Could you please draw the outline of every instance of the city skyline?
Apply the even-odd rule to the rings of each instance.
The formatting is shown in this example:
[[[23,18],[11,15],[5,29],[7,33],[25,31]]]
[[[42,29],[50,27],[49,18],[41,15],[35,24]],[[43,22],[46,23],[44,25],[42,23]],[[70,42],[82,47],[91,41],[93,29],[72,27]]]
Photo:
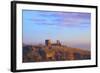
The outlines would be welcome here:
[[[57,11],[59,12],[51,11],[43,11],[33,10],[35,11],[29,10],[23,10],[23,43],[28,44],[37,44],[44,43],[44,40],[49,39],[53,42],[57,41],[55,40],[59,40],[65,45],[69,45],[73,47],[79,48],[83,48],[89,50],[90,50],[91,43],[90,45],[91,39],[91,14],[89,13],[72,12],[61,12]]]

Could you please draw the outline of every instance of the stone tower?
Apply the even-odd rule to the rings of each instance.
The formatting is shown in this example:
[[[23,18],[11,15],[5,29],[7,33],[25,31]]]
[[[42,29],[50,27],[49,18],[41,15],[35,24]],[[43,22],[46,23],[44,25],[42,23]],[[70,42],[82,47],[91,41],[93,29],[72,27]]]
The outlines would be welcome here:
[[[45,40],[45,45],[47,46],[51,46],[51,41],[49,40]]]
[[[61,44],[59,40],[57,40],[57,45],[61,46]]]

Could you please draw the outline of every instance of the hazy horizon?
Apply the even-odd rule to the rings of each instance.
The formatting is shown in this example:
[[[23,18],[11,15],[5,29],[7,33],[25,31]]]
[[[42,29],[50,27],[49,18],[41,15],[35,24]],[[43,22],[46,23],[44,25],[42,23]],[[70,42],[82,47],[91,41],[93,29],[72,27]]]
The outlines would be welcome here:
[[[57,41],[55,40],[60,40],[62,44],[67,45],[71,45],[69,46],[74,47],[83,48],[89,50],[91,49],[91,22],[90,24],[91,20],[91,15],[90,13],[86,13],[72,12],[63,12],[47,11],[43,11],[33,10],[35,11],[27,10],[23,10],[23,43],[28,44],[41,44],[45,43],[45,40],[48,39],[49,39],[54,43]]]

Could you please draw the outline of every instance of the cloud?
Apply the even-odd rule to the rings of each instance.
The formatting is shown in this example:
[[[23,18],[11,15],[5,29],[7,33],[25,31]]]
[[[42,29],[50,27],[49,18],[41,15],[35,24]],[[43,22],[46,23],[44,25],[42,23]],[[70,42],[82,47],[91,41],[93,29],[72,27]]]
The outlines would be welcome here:
[[[51,11],[53,12],[47,11],[32,11],[31,13],[31,17],[30,15],[28,20],[30,20],[28,21],[34,23],[32,24],[46,25],[56,25],[62,27],[60,26],[69,27],[85,27],[83,26],[89,27],[90,26],[91,14],[90,13],[86,13],[72,12],[57,12]]]

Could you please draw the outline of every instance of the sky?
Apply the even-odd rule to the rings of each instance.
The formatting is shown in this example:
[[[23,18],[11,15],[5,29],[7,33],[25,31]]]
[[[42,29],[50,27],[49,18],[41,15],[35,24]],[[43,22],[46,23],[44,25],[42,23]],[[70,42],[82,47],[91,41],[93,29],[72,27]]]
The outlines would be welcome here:
[[[72,47],[86,49],[86,50],[90,50],[91,46],[90,44],[91,42],[91,15],[90,13],[74,12],[68,12],[52,11],[47,11],[31,10],[23,10],[22,14],[23,28],[23,43],[26,44],[44,44],[46,39],[50,39],[52,43],[55,43],[57,39],[58,40],[62,43],[61,44]]]

